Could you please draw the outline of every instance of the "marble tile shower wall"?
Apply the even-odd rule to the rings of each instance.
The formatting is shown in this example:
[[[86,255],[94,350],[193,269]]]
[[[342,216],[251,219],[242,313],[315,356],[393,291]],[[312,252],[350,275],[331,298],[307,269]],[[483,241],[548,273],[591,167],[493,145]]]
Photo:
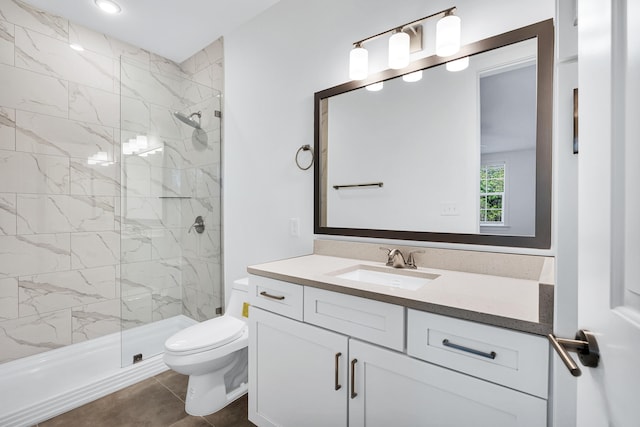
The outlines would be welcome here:
[[[122,60],[122,141],[133,141],[143,136],[150,151],[161,147],[161,152],[142,156],[138,154],[124,155],[122,161],[122,246],[122,261],[121,274],[124,327],[130,328],[183,313],[198,320],[204,320],[215,316],[215,309],[221,306],[220,289],[221,280],[220,261],[220,189],[219,182],[220,160],[220,119],[215,117],[214,110],[220,110],[220,93],[209,85],[203,85],[187,78],[179,68],[167,69],[162,73],[150,71],[131,60]],[[198,111],[202,112],[201,129],[197,130],[182,123],[172,115],[170,111],[180,111],[187,115]],[[203,235],[189,230],[197,216],[202,216],[206,227]]]
[[[207,129],[208,146],[197,146],[185,128],[173,119],[167,108],[219,108],[220,99],[213,87],[222,88],[222,43],[217,41],[179,66],[163,58],[13,0],[0,0],[0,363],[119,331],[122,325],[120,291],[122,285],[124,327],[131,326],[181,313],[211,317],[215,296],[220,294],[219,260],[220,256],[219,177],[219,124],[212,123]],[[165,150],[160,157],[121,156],[121,143],[140,134],[163,144]],[[208,233],[200,240],[187,231],[196,212],[201,215],[207,210]],[[87,158],[106,152],[106,160],[90,165]],[[121,106],[121,56],[123,77],[143,85],[123,85]],[[68,44],[76,42],[86,47],[84,52],[72,51]],[[190,199],[163,199],[159,198],[179,194]],[[151,93],[144,93],[150,80],[155,86]]]

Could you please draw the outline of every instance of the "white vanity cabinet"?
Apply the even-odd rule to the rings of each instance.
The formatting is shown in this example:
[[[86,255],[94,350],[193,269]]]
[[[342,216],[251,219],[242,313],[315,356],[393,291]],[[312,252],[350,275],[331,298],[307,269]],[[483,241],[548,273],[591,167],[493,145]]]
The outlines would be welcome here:
[[[388,426],[403,427],[423,426],[428,427],[464,427],[468,426],[487,427],[540,427],[546,425],[547,413],[547,404],[545,400],[451,370],[415,359],[405,355],[355,340],[350,340],[349,353],[350,362],[355,360],[353,385],[350,383],[349,426],[384,427]]]
[[[347,377],[348,337],[278,315],[255,307],[250,307],[249,378],[249,419],[260,427],[269,426],[280,426],[339,427],[347,425]]]
[[[259,426],[304,427],[363,427],[392,426],[396,427],[437,426],[545,427],[547,423],[547,405],[548,347],[545,338],[418,311],[391,304],[300,285],[252,276],[250,280],[249,419]],[[442,347],[443,340],[448,340],[459,348]],[[483,354],[498,353],[489,363]],[[467,347],[479,351],[480,355],[467,353]],[[268,284],[268,296],[260,295]]]

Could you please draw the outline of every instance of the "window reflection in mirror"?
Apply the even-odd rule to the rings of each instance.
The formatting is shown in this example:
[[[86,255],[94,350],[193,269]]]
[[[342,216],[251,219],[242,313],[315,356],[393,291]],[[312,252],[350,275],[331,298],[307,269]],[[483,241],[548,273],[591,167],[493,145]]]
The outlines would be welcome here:
[[[531,236],[535,234],[536,113],[536,67],[535,60],[529,60],[502,65],[479,73],[481,178],[480,185],[480,233]]]

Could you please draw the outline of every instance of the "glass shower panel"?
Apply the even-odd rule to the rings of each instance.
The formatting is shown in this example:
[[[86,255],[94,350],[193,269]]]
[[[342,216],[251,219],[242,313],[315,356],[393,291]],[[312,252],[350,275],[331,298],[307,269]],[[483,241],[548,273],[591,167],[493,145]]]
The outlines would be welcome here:
[[[193,81],[176,66],[168,71],[165,66],[160,70],[127,58],[121,58],[121,195],[120,199],[121,259],[119,274],[121,298],[122,338],[122,366],[147,359],[162,352],[164,341],[172,334],[196,322],[213,318],[219,314],[224,303],[221,268],[221,215],[220,162],[221,158],[220,93],[211,87]]]

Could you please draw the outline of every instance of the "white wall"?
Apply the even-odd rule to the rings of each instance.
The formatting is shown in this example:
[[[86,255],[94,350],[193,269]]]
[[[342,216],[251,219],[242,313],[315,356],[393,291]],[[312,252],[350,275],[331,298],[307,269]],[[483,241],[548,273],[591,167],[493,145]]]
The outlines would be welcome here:
[[[385,82],[384,90],[373,92],[363,89],[332,97],[328,103],[328,154],[327,227],[340,227],[473,233],[478,231],[477,196],[479,161],[477,83],[475,69],[453,74],[441,66],[428,70],[420,82],[408,83],[399,78]],[[384,181],[384,187],[333,190],[333,185],[342,185]],[[458,216],[440,216],[441,203],[456,203],[459,212]]]
[[[294,165],[295,151],[303,144],[313,144],[313,93],[348,81],[348,54],[354,41],[451,6],[449,1],[426,2],[419,0],[388,1],[384,0],[355,0],[347,2],[336,0],[310,1],[283,0],[250,22],[225,36],[225,182],[225,283],[246,275],[246,265],[312,252],[313,232],[313,170],[303,172]],[[462,42],[467,43],[553,17],[554,1],[459,0],[457,13],[462,19]],[[370,52],[371,71],[383,69],[385,57],[372,48]],[[300,237],[290,237],[289,232],[289,218],[300,218]],[[426,33],[426,54],[433,50]]]

